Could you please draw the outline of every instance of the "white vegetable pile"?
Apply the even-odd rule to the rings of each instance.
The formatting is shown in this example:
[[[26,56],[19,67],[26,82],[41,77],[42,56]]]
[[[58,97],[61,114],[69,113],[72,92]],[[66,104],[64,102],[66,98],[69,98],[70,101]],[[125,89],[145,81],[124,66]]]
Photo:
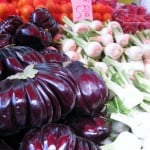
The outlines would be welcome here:
[[[102,150],[150,150],[150,29],[139,31],[135,34],[131,34],[123,33],[123,30],[118,22],[114,21],[109,21],[103,23],[97,20],[91,21],[84,20],[80,22],[75,23],[65,16],[63,20],[65,24],[60,28],[62,29],[61,38],[54,42],[61,45],[59,45],[61,50],[73,60],[78,60],[83,62],[87,66],[92,68],[102,76],[106,83],[109,89],[110,93],[109,100],[106,106],[109,115],[113,122],[112,129],[112,133],[110,138],[105,140],[103,146],[101,146]]]

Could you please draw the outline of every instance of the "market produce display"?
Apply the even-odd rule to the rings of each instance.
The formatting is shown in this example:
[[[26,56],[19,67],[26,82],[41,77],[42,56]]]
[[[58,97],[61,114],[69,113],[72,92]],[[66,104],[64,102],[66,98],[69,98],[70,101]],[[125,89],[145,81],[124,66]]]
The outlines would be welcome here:
[[[2,0],[0,3],[1,8],[0,13],[0,20],[2,20],[8,16],[11,15],[15,15],[13,14],[20,16],[24,21],[28,21],[31,14],[35,9],[42,7],[47,9],[55,19],[57,22],[63,24],[62,19],[64,16],[68,16],[71,20],[73,17],[71,0],[32,0]],[[105,21],[109,19],[111,19],[111,15],[112,9],[110,5],[101,3],[94,3],[93,1],[93,13],[94,19],[102,20]]]
[[[9,44],[13,44],[27,46],[34,48],[37,50],[40,50],[51,45],[53,37],[55,36],[59,29],[59,26],[55,19],[51,16],[47,9],[43,8],[39,8],[32,12],[30,16],[30,20],[28,22],[24,22],[20,16],[14,15],[6,17],[0,24],[0,32],[3,37],[1,41],[0,47],[2,47]]]
[[[52,41],[57,33],[59,32],[59,26],[55,19],[50,14],[46,8],[39,8],[31,13],[29,22],[24,22],[21,17],[14,15],[6,17],[0,24],[0,33],[5,37],[1,39],[0,62],[0,77],[1,81],[0,96],[1,103],[0,108],[1,115],[0,116],[1,121],[0,128],[0,137],[3,143],[16,150],[17,149],[47,149],[53,147],[57,149],[82,149],[86,146],[86,149],[100,149],[99,144],[104,138],[109,137],[111,125],[108,119],[102,111],[107,101],[108,95],[108,89],[103,79],[92,68],[86,68],[82,62],[78,61],[73,61],[65,54],[52,46]],[[68,123],[74,115],[80,115],[80,119],[85,118],[90,121],[86,121],[77,129],[83,130],[83,134],[81,135],[72,127],[78,124],[74,122],[72,126]],[[91,120],[95,120],[95,124],[90,124]],[[39,133],[40,138],[36,137]],[[88,126],[85,129],[84,126]],[[87,131],[89,135],[86,134]]]
[[[135,34],[123,32],[123,28],[119,22],[115,21],[109,21],[104,23],[98,22],[94,29],[91,25],[95,21],[81,21],[82,25],[78,26],[78,30],[75,31],[71,28],[72,24],[75,26],[81,22],[73,22],[65,16],[63,20],[65,25],[60,27],[62,30],[60,34],[62,35],[58,41],[55,41],[59,49],[69,56],[73,60],[83,62],[87,66],[91,68],[97,72],[101,76],[102,76],[109,90],[110,95],[106,104],[107,115],[113,120],[112,125],[112,133],[109,138],[109,143],[100,147],[104,150],[118,150],[123,148],[125,149],[146,150],[149,146],[148,142],[149,138],[149,128],[150,106],[149,102],[150,98],[149,88],[150,78],[149,69],[150,33],[150,29],[147,29],[140,31],[137,30]],[[117,122],[120,126],[120,130],[116,127]],[[127,140],[128,144],[123,142]],[[129,137],[129,141],[125,138]],[[131,142],[133,145],[132,147],[130,144]],[[113,141],[115,137],[116,141]],[[106,143],[105,139],[103,142]],[[83,23],[85,24],[83,27]]]
[[[134,5],[118,5],[115,1],[103,0],[99,2],[93,0],[93,20],[82,20],[77,22],[73,22],[72,17],[72,13],[68,13],[72,8],[70,0],[63,0],[63,1],[49,0],[45,1],[41,0],[24,1],[12,0],[9,1],[3,0],[0,4],[3,8],[0,12],[0,81],[1,85],[0,90],[0,149],[13,150],[55,150],[59,149],[78,150],[149,150],[150,137],[149,133],[150,127],[149,118],[150,120],[150,73],[149,69],[150,63],[150,38],[149,15],[144,8]],[[138,26],[133,29],[133,24]],[[134,19],[130,17],[134,14]],[[8,7],[11,11],[7,12]],[[55,9],[53,9],[56,3]]]

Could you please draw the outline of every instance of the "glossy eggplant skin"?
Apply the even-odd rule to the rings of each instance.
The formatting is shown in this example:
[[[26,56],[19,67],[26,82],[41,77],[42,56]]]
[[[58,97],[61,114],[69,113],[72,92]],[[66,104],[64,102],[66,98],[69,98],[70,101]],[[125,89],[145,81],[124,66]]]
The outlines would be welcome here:
[[[21,46],[19,45],[24,46],[28,46],[37,50],[40,50],[44,49],[44,45],[42,40],[41,35],[39,28],[35,25],[31,23],[27,22],[29,23],[25,23],[20,26],[16,31],[14,38],[14,42],[15,44]]]
[[[55,19],[53,18],[47,9],[43,8],[39,8],[35,10],[31,15],[29,21],[30,19],[30,22],[34,24],[38,27],[40,27],[46,30],[53,35],[51,36],[54,37],[59,30],[59,26]]]
[[[20,17],[16,15],[11,15],[13,16],[9,16],[3,20],[0,24],[0,34],[7,34],[14,35],[16,31],[17,28],[22,24],[23,24],[23,22],[21,18],[22,17]]]
[[[74,108],[76,96],[75,86],[73,82],[72,74],[69,75],[67,69],[56,63],[44,63],[42,64],[36,64],[34,68],[39,71],[34,78],[20,79],[9,79],[7,78],[1,81],[0,80],[0,84],[3,85],[0,89],[0,99],[2,100],[0,104],[0,121],[1,119],[0,128],[0,135],[14,134],[16,132],[22,129],[28,128],[39,127],[46,123],[56,121],[62,117],[66,115]],[[65,77],[67,73],[67,78]]]
[[[14,15],[10,16],[9,16],[3,20],[0,24],[0,48],[2,48],[13,43],[13,38],[18,27],[22,24],[23,24],[23,23],[22,19],[18,16]]]
[[[72,73],[74,77],[77,82],[78,90],[79,88],[77,95],[77,108],[82,112],[85,114],[90,115],[94,113],[98,110],[101,110],[106,102],[108,97],[108,89],[103,79],[95,72],[92,69],[85,67],[83,63],[78,61],[74,61],[67,66],[67,67]]]
[[[42,28],[39,28],[40,33],[40,37],[42,41],[42,45],[43,44],[45,48],[51,45],[52,43],[53,37],[52,39],[52,34],[46,30]]]
[[[62,121],[62,122],[67,125],[71,127],[71,128],[74,132],[76,135],[89,140],[98,145],[100,145],[102,141],[110,135],[111,129],[111,124],[105,116],[100,113],[98,115],[98,113],[92,116],[79,115],[78,112],[74,112],[70,114]]]
[[[53,62],[62,64],[62,63],[70,61],[70,58],[66,55],[60,51],[58,50],[47,49],[49,48],[45,49],[42,51],[39,52],[44,56],[44,57],[47,63],[48,62]]]
[[[71,131],[70,127],[62,124],[52,123],[44,126],[39,130],[33,130],[27,133],[24,137],[19,150],[27,150],[37,149],[39,150],[52,149],[73,150],[101,150],[95,144],[90,141],[87,140],[80,137],[78,137]]]
[[[5,78],[10,75],[15,74],[15,73],[23,71],[23,70],[27,65],[31,64],[44,63],[48,62],[52,63],[53,62],[58,63],[62,65],[64,61],[65,62],[66,62],[70,60],[68,56],[60,52],[61,51],[55,50],[45,49],[39,52],[34,49],[30,47],[24,46],[9,46],[0,49],[0,78],[1,80]]]
[[[12,38],[10,34],[0,34],[0,48],[2,48],[10,44],[11,44],[12,40]]]
[[[44,126],[39,130],[33,130],[26,134],[20,147],[20,150],[32,150],[32,148],[36,149],[45,150],[43,149],[48,149],[48,147],[55,147],[57,149],[72,150],[75,145],[76,139],[75,135],[72,132],[69,127],[62,124],[52,123]]]
[[[46,61],[43,55],[39,53],[35,50],[32,48],[25,46],[8,46],[10,47],[1,48],[0,51],[0,59],[1,69],[0,78],[1,80],[5,78],[10,75],[15,74],[15,73],[23,71],[23,70],[26,66],[30,64],[45,63]]]
[[[101,148],[97,145],[95,144],[91,141],[81,137],[77,136],[76,137],[76,144],[74,149],[72,150],[101,150]]]

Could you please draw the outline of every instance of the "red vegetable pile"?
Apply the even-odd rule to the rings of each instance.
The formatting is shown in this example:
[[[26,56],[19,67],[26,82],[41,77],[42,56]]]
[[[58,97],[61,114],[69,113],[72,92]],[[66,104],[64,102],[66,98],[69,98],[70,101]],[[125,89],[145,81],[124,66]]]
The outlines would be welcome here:
[[[120,6],[113,9],[112,16],[112,20],[118,21],[121,25],[124,31],[124,32],[129,33],[133,33],[133,35],[136,31],[140,31],[144,29],[149,29],[150,27],[150,14],[147,13],[145,8],[144,7],[131,4],[127,4]]]
[[[57,50],[50,49],[52,39],[59,29],[55,20],[51,16],[46,9],[40,8],[31,13],[30,22],[24,23],[19,16],[11,16],[5,19],[0,25],[0,34],[3,38],[0,42],[0,104],[0,137],[1,141],[0,145],[0,149],[7,146],[14,150],[44,150],[48,149],[89,150],[98,150],[101,142],[104,139],[110,134],[110,125],[104,112],[102,112],[108,97],[108,90],[102,78],[95,72],[91,69],[85,67],[83,63],[76,61],[72,61],[64,54]],[[47,43],[47,39],[51,39],[49,43]]]

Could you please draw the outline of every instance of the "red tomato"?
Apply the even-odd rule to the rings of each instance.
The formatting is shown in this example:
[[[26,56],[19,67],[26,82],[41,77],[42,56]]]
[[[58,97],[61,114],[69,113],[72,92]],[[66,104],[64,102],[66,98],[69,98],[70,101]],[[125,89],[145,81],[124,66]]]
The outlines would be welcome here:
[[[100,13],[96,12],[94,13],[93,14],[93,19],[96,20],[102,20],[102,15]]]
[[[18,5],[18,1],[17,0],[13,0],[10,2],[8,3],[11,4],[15,7],[19,6]]]
[[[4,2],[5,3],[9,2],[6,0],[1,0],[0,2],[3,3]]]
[[[8,15],[17,15],[17,10],[15,6],[16,5],[11,4],[13,3],[8,3],[9,11]]]
[[[72,13],[72,7],[71,3],[64,3],[66,4],[59,5],[59,9],[60,9],[62,13],[68,13],[68,14]]]
[[[33,5],[32,0],[18,0],[18,7],[21,7],[27,5]]]
[[[98,9],[97,4],[93,4],[92,7],[93,5],[93,13],[98,12]]]
[[[95,3],[97,4],[93,4],[93,12],[98,12],[102,14],[106,13],[105,12],[105,5],[100,3]]]
[[[111,18],[111,14],[109,13],[105,13],[104,15],[103,13],[102,20],[105,21],[112,19]]]
[[[3,18],[7,17],[9,12],[8,3],[3,2],[1,3],[0,4],[0,18],[5,19]]]
[[[98,6],[97,5],[98,9],[97,7],[99,13],[104,14],[106,10],[105,5],[101,3],[97,4]]]
[[[35,8],[40,5],[46,5],[46,1],[44,0],[33,0],[33,7]]]
[[[25,5],[19,9],[20,13],[20,15],[27,19],[28,19],[30,15],[34,10],[34,8],[30,5]]]
[[[112,7],[108,5],[105,5],[105,12],[107,13],[111,13],[112,11]]]
[[[54,0],[47,0],[46,2],[46,6],[49,12],[51,13],[55,13],[56,9],[57,9],[56,4],[52,1]]]
[[[62,14],[58,14],[58,21],[60,24],[64,24],[64,22],[62,20],[64,16],[68,16],[68,14],[64,13],[60,13]]]
[[[42,5],[39,5],[35,8],[34,9],[40,8],[44,8],[48,9],[46,5],[40,4]]]

